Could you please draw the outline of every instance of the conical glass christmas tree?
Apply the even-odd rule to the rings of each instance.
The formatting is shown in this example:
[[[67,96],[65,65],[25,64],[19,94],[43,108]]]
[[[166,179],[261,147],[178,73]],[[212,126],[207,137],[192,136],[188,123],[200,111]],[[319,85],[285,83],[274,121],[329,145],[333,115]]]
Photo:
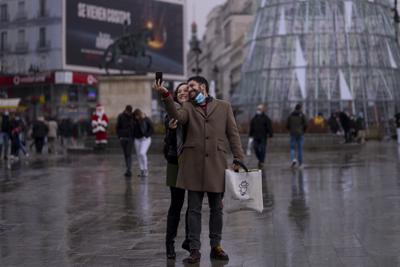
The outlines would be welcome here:
[[[354,113],[363,112],[369,124],[386,121],[394,115],[396,102],[400,99],[400,53],[396,38],[395,26],[393,21],[392,0],[260,0],[253,26],[248,35],[247,50],[247,57],[244,64],[241,83],[234,95],[232,101],[241,112],[238,119],[248,119],[253,113],[257,103],[266,103],[269,115],[275,120],[285,120],[297,102],[303,103],[305,111],[309,117],[322,113],[326,116],[335,111],[344,110]]]

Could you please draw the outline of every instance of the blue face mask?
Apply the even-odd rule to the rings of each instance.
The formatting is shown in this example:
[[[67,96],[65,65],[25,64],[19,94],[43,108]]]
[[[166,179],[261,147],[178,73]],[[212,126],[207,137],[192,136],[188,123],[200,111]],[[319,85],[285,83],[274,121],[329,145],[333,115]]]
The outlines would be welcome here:
[[[194,99],[194,100],[196,104],[201,104],[205,102],[206,98],[200,91]]]

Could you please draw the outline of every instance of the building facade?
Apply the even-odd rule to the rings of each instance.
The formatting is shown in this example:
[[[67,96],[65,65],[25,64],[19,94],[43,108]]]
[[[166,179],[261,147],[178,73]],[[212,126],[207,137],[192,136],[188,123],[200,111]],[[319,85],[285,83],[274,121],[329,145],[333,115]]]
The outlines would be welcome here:
[[[302,103],[309,118],[321,112],[327,117],[333,112],[344,110],[354,114],[363,113],[369,125],[386,123],[392,116],[399,104],[400,94],[400,48],[396,38],[396,26],[393,19],[393,0],[374,1],[352,0],[330,0],[288,1],[280,0],[274,2],[261,0],[255,20],[247,40],[247,53],[240,88],[234,97],[235,104],[242,112],[241,120],[248,120],[258,103],[267,103],[268,112],[273,119],[279,121],[285,120],[296,103]]]
[[[184,29],[186,4],[186,0],[112,0],[0,0],[0,98],[19,98],[26,113],[36,115],[40,114],[61,117],[87,118],[99,99],[98,82],[98,75],[106,74],[106,68],[113,74],[117,73],[145,75],[149,81],[153,78],[152,72],[159,71],[164,72],[164,79],[170,81],[184,79],[186,67],[185,36]],[[112,61],[108,66],[107,60]]]
[[[253,20],[257,1],[253,0],[227,0],[225,4],[216,7],[208,14],[205,34],[201,41],[200,46],[202,52],[199,59],[200,74],[208,78],[212,83],[213,88],[215,85],[216,97],[229,100],[233,92],[240,82],[241,68],[245,53],[245,36]],[[189,76],[194,74],[193,70],[196,69],[196,58],[194,52],[189,50],[188,55],[187,72]]]

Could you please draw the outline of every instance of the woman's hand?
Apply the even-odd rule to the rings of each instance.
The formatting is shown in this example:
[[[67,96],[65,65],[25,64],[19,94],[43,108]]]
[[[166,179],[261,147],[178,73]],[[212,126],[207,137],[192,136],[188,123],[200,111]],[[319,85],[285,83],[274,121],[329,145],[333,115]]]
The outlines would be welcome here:
[[[167,90],[164,86],[164,83],[159,81],[155,81],[155,82],[152,87],[154,90],[161,94],[163,94],[169,92],[168,89]]]
[[[170,129],[176,129],[177,127],[178,120],[174,119],[172,119],[168,122],[170,123],[168,124]]]

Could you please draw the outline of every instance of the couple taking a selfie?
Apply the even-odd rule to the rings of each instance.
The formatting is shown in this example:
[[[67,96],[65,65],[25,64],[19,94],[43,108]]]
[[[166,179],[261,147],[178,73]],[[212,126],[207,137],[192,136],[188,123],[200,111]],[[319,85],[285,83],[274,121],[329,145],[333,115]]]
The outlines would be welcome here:
[[[200,76],[190,77],[187,82],[180,84],[172,94],[163,86],[161,73],[157,73],[153,89],[160,94],[166,110],[167,116],[165,121],[166,131],[164,153],[167,160],[167,184],[170,188],[171,200],[167,221],[166,246],[167,259],[175,260],[176,256],[174,243],[177,233],[181,211],[185,197],[185,192],[188,191],[188,207],[185,218],[185,227],[186,237],[181,247],[191,253],[183,261],[191,264],[200,262],[201,256],[200,250],[201,220],[201,212],[204,195],[207,194],[210,212],[209,225],[209,233],[211,250],[210,259],[215,260],[229,261],[228,255],[223,249],[221,244],[223,221],[223,209],[222,200],[225,188],[225,170],[229,167],[227,161],[229,147],[236,161],[243,162],[244,156],[237,126],[230,103],[209,96],[209,85],[206,79]],[[230,167],[235,170],[239,170],[239,165],[233,163]]]

